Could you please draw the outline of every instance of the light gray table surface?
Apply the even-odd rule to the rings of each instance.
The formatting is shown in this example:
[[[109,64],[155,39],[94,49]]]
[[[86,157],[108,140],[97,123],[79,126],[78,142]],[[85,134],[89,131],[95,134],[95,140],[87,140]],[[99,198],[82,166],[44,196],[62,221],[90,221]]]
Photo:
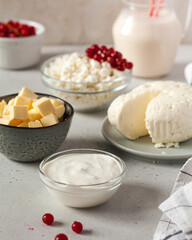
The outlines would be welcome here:
[[[78,209],[67,207],[62,205],[50,196],[40,180],[38,170],[39,162],[31,163],[21,163],[12,161],[0,154],[0,240],[7,240],[12,239],[17,240],[41,240],[39,239],[53,240],[56,234],[62,232],[66,233],[70,240],[79,240],[92,239],[115,240],[119,239],[124,240],[148,240],[152,239],[161,215],[158,205],[168,197],[172,188],[177,175],[183,163],[169,163],[161,162],[157,163],[144,161],[135,159],[125,152],[116,148],[106,141],[102,134],[101,129],[103,120],[106,116],[106,110],[100,112],[86,113],[79,113],[75,112],[71,127],[65,142],[59,150],[75,148],[93,148],[105,150],[115,154],[122,158],[125,162],[127,166],[126,177],[123,184],[114,197],[104,204],[97,207],[86,209]],[[41,81],[40,68],[40,64],[48,58],[57,54],[83,50],[85,46],[53,46],[51,47],[43,47],[41,62],[37,65],[29,69],[14,71],[0,70],[0,95],[4,95],[18,92],[24,85],[34,91],[47,93],[47,89],[43,85]],[[192,61],[192,46],[186,45],[180,47],[171,73],[163,79],[179,81],[185,81],[183,71],[186,64]],[[42,215],[47,212],[51,212],[54,215],[56,223],[52,226],[47,226],[42,223],[41,219]],[[71,225],[75,219],[83,223],[85,231],[79,236],[71,231]],[[128,90],[136,86],[145,82],[146,80],[133,78]]]

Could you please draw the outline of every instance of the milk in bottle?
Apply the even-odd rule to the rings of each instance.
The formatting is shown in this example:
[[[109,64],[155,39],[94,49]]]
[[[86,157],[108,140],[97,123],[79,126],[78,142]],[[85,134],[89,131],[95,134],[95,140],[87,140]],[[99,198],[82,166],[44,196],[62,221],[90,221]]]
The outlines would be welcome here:
[[[125,0],[124,3],[124,7],[117,18],[113,26],[112,30],[115,47],[119,51],[130,61],[134,63],[133,75],[142,78],[153,78],[160,77],[169,73],[172,67],[176,53],[178,47],[181,39],[182,30],[181,25],[175,13],[172,8],[171,1],[164,1],[164,3],[159,6],[159,11],[157,16],[155,16],[157,10],[154,10],[154,16],[149,16],[149,4],[143,2],[145,1],[140,1],[141,3]]]

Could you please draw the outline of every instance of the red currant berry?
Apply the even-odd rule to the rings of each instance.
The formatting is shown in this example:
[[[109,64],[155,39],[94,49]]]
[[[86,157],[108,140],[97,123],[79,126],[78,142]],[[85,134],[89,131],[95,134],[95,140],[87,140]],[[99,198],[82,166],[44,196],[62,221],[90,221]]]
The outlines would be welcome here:
[[[115,58],[115,61],[118,67],[119,66],[121,65],[121,59],[117,58]]]
[[[122,59],[122,54],[120,52],[116,51],[114,56],[116,57],[114,58]]]
[[[20,27],[19,26],[19,22],[15,21],[14,23],[13,21],[13,26],[16,28]]]
[[[68,239],[67,235],[63,234],[64,233],[59,233],[61,234],[56,235],[55,240],[68,240]]]
[[[113,56],[114,56],[115,52],[116,51],[112,48],[109,48],[110,55]]]
[[[35,35],[36,32],[34,27],[33,26],[29,27],[30,36],[31,35]]]
[[[102,58],[100,54],[95,54],[93,58],[97,61],[100,62],[101,62]]]
[[[115,68],[120,71],[124,71],[124,70],[123,66],[120,65]]]
[[[0,32],[0,37],[6,37],[6,33],[2,32]]]
[[[86,51],[87,54],[93,54],[94,52],[92,48],[87,48]]]
[[[125,70],[127,67],[127,60],[126,59],[122,59],[121,64],[121,65]]]
[[[94,56],[94,52],[92,48],[87,48],[86,51],[87,55],[89,58],[93,58]]]
[[[133,63],[131,62],[127,62],[127,69],[132,69],[133,67]]]
[[[9,35],[10,38],[14,38],[18,36],[13,32],[10,32]]]
[[[19,28],[20,26],[20,30],[22,28],[28,28],[28,25],[26,24],[20,24]]]
[[[97,52],[99,50],[99,46],[97,44],[93,44],[91,47],[93,50]]]
[[[29,35],[29,31],[28,28],[21,28],[20,31],[23,37],[24,36],[28,36]]]
[[[92,52],[92,49],[91,48],[87,48],[86,51],[87,55],[88,54]]]
[[[0,32],[7,32],[8,30],[7,26],[5,24],[1,23],[0,24]]]
[[[114,58],[114,60],[111,64],[111,67],[116,68],[118,66],[115,60]]]
[[[45,224],[50,225],[53,223],[54,219],[53,215],[49,213],[47,213],[42,216],[42,220]]]
[[[83,228],[83,226],[80,222],[74,221],[74,223],[72,225],[72,230],[77,233],[78,233],[78,234],[82,232]]]
[[[14,22],[11,20],[9,20],[8,23],[9,25],[14,26]]]
[[[108,48],[104,45],[103,44],[100,48],[101,52],[108,50],[106,49]]]
[[[114,58],[109,56],[107,57],[107,61],[109,64],[113,64],[114,62]]]

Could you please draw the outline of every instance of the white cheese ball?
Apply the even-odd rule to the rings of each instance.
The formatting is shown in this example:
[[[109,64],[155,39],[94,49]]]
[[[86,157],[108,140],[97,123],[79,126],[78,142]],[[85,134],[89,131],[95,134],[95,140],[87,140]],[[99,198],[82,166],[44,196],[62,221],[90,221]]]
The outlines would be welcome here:
[[[169,81],[156,81],[156,82],[144,84],[134,89],[127,94],[120,96],[113,101],[108,109],[108,118],[111,124],[121,132],[126,137],[133,140],[145,135],[149,134],[153,143],[157,144],[156,147],[165,146],[177,146],[177,143],[192,138],[192,87],[185,83]]]

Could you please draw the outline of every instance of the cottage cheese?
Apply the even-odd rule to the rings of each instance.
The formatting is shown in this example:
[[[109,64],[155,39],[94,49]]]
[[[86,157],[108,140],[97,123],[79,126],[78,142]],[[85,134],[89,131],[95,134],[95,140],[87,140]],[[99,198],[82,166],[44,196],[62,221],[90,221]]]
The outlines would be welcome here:
[[[149,134],[156,147],[163,147],[178,146],[178,142],[184,141],[192,137],[192,89],[188,84],[170,81],[163,82],[159,81],[157,82],[149,83],[139,86],[126,95],[122,95],[114,100],[108,110],[108,117],[110,122],[114,126],[125,136],[130,139],[134,139]]]
[[[129,72],[129,70],[119,71],[111,67],[109,63],[105,62],[101,63],[89,58],[84,54],[79,53],[75,52],[75,53],[59,56],[54,59],[44,70],[44,74],[53,78],[53,79],[48,78],[44,76],[43,80],[52,88],[52,92],[58,96],[63,98],[71,103],[74,107],[77,110],[93,108],[101,106],[107,103],[113,99],[118,93],[115,91],[108,92],[108,90],[115,88],[115,87],[124,83],[125,79],[121,82],[117,82],[113,81]],[[54,91],[59,90],[61,91]]]

